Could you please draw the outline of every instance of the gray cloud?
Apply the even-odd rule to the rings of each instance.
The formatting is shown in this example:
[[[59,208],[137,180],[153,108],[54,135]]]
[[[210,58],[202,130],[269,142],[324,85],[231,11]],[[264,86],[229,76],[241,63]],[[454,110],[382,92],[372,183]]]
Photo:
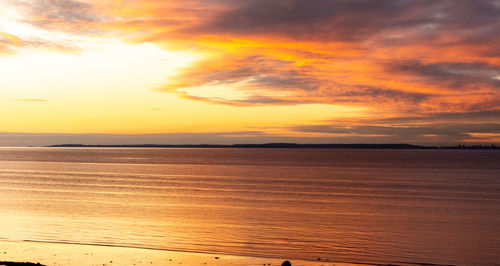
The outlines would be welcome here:
[[[35,0],[31,1],[28,1],[32,12],[49,20],[52,19],[61,20],[68,23],[83,22],[92,22],[97,20],[96,16],[92,14],[92,5],[72,0]]]
[[[424,144],[439,143],[444,144],[455,143],[461,143],[474,140],[478,143],[486,143],[488,142],[480,137],[475,136],[475,134],[483,134],[500,135],[500,111],[487,111],[483,112],[447,113],[442,113],[414,116],[407,116],[377,119],[375,118],[365,119],[359,118],[352,121],[332,121],[321,124],[303,125],[294,125],[289,127],[291,131],[306,133],[317,133],[342,135],[341,139],[348,139],[354,137],[371,139],[375,137],[380,141],[384,141],[390,143],[397,143],[402,142],[407,143]]]
[[[450,137],[463,137],[467,135],[467,133],[500,133],[500,124],[461,124],[439,123],[435,123],[430,125],[417,126],[353,126],[309,125],[292,126],[293,131],[313,133],[327,133],[342,134],[365,135],[376,135],[399,136],[411,137],[425,135],[437,135],[449,138]]]
[[[374,33],[374,28],[384,28],[390,25],[388,18],[394,18],[404,10],[405,6],[399,1],[339,1],[319,0],[308,2],[297,0],[282,1],[256,0],[250,0],[238,5],[216,17],[211,25],[206,26],[206,30],[213,30],[217,32],[250,34],[272,32],[282,33],[290,37],[301,38],[313,37],[322,39],[337,38],[345,40],[358,39]],[[412,24],[409,20],[406,24]]]
[[[25,13],[26,19],[23,21],[33,25],[44,28],[75,31],[80,32],[86,32],[99,31],[96,29],[91,27],[91,23],[105,20],[103,16],[97,12],[91,4],[74,0],[23,0],[19,1],[15,0],[9,0],[13,6],[21,7],[21,10]]]
[[[416,116],[408,116],[380,119],[373,121],[376,123],[380,123],[387,124],[385,123],[396,124],[419,123],[442,122],[446,121],[450,123],[455,123],[459,122],[464,123],[500,123],[500,110],[495,110],[491,111],[470,112],[450,113],[439,113]]]
[[[208,72],[203,75],[203,81],[214,81],[218,84],[225,84],[237,82],[245,80],[249,86],[253,86],[262,89],[295,89],[308,90],[313,89],[318,86],[319,81],[311,75],[307,74],[313,67],[295,66],[293,61],[279,60],[263,56],[249,56],[239,59],[227,58],[237,66],[235,69]]]
[[[375,102],[376,100],[386,102],[400,102],[417,104],[433,96],[432,94],[424,93],[411,92],[407,92],[391,89],[386,89],[362,85],[356,86],[349,85],[351,86],[347,86],[348,90],[334,93],[333,97],[339,102]]]
[[[232,34],[252,34],[273,33],[299,39],[313,39],[325,41],[354,41],[365,40],[380,33],[395,31],[404,31],[406,35],[428,36],[434,35],[438,32],[445,31],[449,34],[459,36],[461,41],[476,41],[499,33],[500,1],[489,1],[485,0],[473,1],[458,1],[446,0],[442,1],[422,0],[418,1],[396,0],[358,1],[334,0],[317,0],[313,1],[291,0],[249,0],[247,1],[225,1],[228,9],[214,17],[213,21],[207,25],[200,25],[196,30],[203,32],[210,32]]]
[[[465,63],[461,62],[449,63],[444,62],[440,63],[425,64],[419,61],[413,60],[409,61],[396,61],[389,64],[388,67],[389,71],[394,71],[411,76],[412,77],[421,78],[434,83],[447,83],[450,88],[461,88],[470,85],[483,85],[494,86],[500,88],[500,67],[482,63]]]
[[[347,126],[325,125],[301,125],[289,127],[295,132],[310,133],[342,134],[341,139],[357,138],[360,140],[378,138],[377,142],[394,143],[433,144],[453,144],[474,141],[477,143],[488,143],[488,141],[479,137],[474,136],[474,133],[485,134],[500,134],[500,123],[480,124],[465,124],[443,123],[434,124],[405,126]]]

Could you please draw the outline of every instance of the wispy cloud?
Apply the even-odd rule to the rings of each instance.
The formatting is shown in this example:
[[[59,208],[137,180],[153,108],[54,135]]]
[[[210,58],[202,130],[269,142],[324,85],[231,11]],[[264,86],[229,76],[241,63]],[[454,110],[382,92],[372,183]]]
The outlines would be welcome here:
[[[415,60],[410,61],[396,62],[390,62],[389,70],[398,72],[402,75],[406,75],[413,78],[418,81],[433,83],[437,83],[448,88],[456,90],[465,89],[474,89],[474,87],[489,86],[500,88],[500,80],[495,77],[500,76],[500,66],[497,66],[484,63],[466,62],[456,62],[450,63],[446,62],[432,63],[426,64]]]
[[[37,103],[35,102],[41,103],[48,102],[48,100],[44,99],[39,99],[33,98],[29,99],[29,98],[27,99],[16,99],[17,102],[33,102]]]
[[[0,30],[0,56],[3,52],[3,54],[11,53],[12,52],[12,48],[18,47],[23,45],[23,40],[16,36],[12,34],[5,32],[1,32]]]
[[[103,18],[97,12],[92,4],[80,1],[68,0],[33,0],[11,1],[9,0],[10,4],[18,7],[21,12],[24,13],[24,21],[36,26],[48,29],[80,31],[88,31],[91,27],[91,23],[101,21]]]
[[[335,136],[339,138],[351,139],[356,138],[360,140],[378,138],[378,142],[394,143],[401,142],[419,143],[423,144],[434,143],[455,143],[474,142],[479,143],[483,142],[498,143],[500,140],[500,111],[488,111],[486,112],[446,113],[440,113],[416,116],[408,116],[373,119],[364,119],[360,118],[351,120],[335,121],[331,121],[318,124],[289,126],[289,129],[294,132],[324,134]]]

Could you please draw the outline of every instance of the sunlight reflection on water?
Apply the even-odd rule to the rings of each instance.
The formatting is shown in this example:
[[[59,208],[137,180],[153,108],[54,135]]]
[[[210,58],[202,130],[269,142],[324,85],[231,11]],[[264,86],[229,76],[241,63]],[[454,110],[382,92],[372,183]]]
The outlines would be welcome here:
[[[16,149],[0,149],[0,191],[2,198],[0,205],[0,238],[78,243],[89,243],[229,254],[293,258],[314,260],[319,257],[342,262],[396,262],[401,261],[458,264],[493,264],[499,262],[500,216],[500,168],[498,151],[389,150],[217,149],[50,149],[46,148]]]

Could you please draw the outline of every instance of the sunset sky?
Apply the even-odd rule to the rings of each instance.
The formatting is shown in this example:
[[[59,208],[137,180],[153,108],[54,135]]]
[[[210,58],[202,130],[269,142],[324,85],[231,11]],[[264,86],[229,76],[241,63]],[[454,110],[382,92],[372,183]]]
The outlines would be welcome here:
[[[0,0],[0,146],[46,145],[68,143],[103,144],[136,144],[149,143],[166,144],[299,142],[304,143],[337,143],[500,144],[500,1],[372,0],[144,0]]]

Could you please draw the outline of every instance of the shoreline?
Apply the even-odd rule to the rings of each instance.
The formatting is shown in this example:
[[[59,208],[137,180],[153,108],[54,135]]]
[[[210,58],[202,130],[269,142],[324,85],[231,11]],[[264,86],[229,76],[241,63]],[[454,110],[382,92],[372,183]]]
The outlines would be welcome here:
[[[338,263],[331,261],[314,261],[298,260],[283,258],[283,259],[228,255],[211,254],[153,249],[148,249],[132,247],[125,247],[104,245],[60,243],[37,241],[24,241],[0,240],[0,262],[9,262],[13,265],[37,265],[37,263],[48,266],[51,265],[66,266],[75,265],[99,265],[103,266],[120,265],[215,265],[256,265],[279,266],[283,261],[287,260],[291,261],[293,266],[306,266],[310,265],[314,266],[327,265],[348,266],[361,265],[357,263]],[[12,262],[23,263],[25,264],[12,264]],[[360,264],[363,265],[373,265],[371,264]]]
[[[373,149],[382,150],[387,149],[410,150],[493,150],[499,150],[500,147],[496,146],[493,144],[470,144],[468,145],[460,144],[461,145],[429,146],[401,143],[387,143],[383,144],[365,143],[336,144],[328,143],[321,144],[317,143],[302,144],[296,143],[274,143],[252,144],[120,144],[116,145],[108,144],[73,144],[60,144],[44,146],[50,148],[206,148],[229,149],[233,148],[254,149]]]

